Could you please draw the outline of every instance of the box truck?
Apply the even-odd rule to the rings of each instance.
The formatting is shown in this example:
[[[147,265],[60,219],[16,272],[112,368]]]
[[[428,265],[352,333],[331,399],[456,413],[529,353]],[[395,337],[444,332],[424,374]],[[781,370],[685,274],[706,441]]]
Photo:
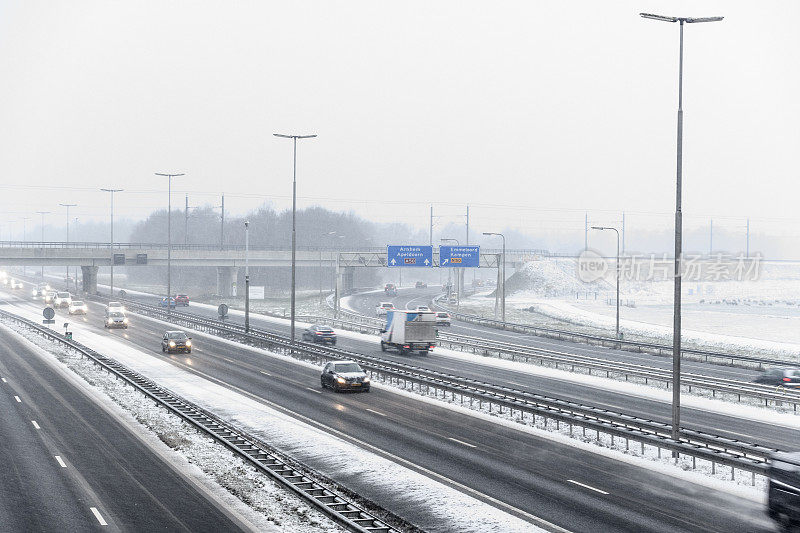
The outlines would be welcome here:
[[[428,311],[393,310],[387,310],[387,324],[381,331],[381,348],[383,352],[390,348],[396,348],[401,355],[418,350],[421,355],[425,355],[434,348],[436,337],[436,313]]]

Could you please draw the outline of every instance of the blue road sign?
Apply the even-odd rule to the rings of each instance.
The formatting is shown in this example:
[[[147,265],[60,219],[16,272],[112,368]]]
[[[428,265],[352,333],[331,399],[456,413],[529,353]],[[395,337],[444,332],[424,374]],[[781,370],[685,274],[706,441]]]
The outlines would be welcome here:
[[[480,251],[480,246],[439,246],[439,261],[440,267],[469,268],[474,268],[479,267]]]
[[[395,246],[389,245],[387,255],[387,265],[390,267],[431,267],[433,264],[433,246]]]

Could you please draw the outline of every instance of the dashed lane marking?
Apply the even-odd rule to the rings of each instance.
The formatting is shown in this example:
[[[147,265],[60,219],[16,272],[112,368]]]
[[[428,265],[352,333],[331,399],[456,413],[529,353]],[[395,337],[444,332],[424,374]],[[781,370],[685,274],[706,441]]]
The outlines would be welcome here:
[[[35,429],[40,429],[40,427],[36,421],[34,420],[31,421]]]
[[[477,448],[477,446],[460,440],[451,437],[447,439],[471,448]]]
[[[604,495],[608,495],[609,493],[600,489],[587,485],[571,479],[566,480],[571,483],[585,488],[599,493]]]
[[[15,395],[14,397],[17,402],[20,403],[21,403],[21,399],[19,397]]]
[[[91,507],[90,509],[100,524],[101,525],[106,527],[107,523],[102,516],[99,511],[95,507]]]
[[[57,455],[55,456],[54,456],[57,461],[62,468],[66,468],[67,465],[64,462],[61,458],[61,457]]]
[[[318,390],[312,388],[306,387],[306,390],[308,390],[315,393],[320,394],[322,394],[322,392]]]
[[[365,410],[380,416],[384,417],[388,416],[386,414],[379,412],[369,408],[366,408]]]

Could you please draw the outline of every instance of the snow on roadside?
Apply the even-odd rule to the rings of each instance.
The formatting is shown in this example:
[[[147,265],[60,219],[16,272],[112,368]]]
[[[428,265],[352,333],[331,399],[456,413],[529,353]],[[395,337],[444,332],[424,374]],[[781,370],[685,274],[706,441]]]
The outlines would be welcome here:
[[[40,349],[45,357],[55,356],[56,360],[85,380],[92,388],[111,400],[136,421],[141,433],[156,437],[147,439],[151,446],[166,445],[171,452],[168,457],[191,477],[200,480],[203,485],[226,489],[228,497],[223,499],[227,505],[233,507],[260,531],[280,532],[287,530],[309,533],[321,531],[347,531],[309,504],[289,492],[265,474],[260,473],[226,448],[139,392],[66,347],[49,342],[26,328],[12,323],[6,323],[3,328],[11,334],[19,335]],[[215,490],[217,494],[225,491]]]
[[[359,486],[377,488],[395,507],[424,518],[428,522],[415,524],[427,531],[499,532],[512,531],[543,531],[537,527],[480,500],[364,448],[372,448],[366,443],[352,444],[353,438],[336,436],[302,421],[300,415],[291,416],[240,393],[197,376],[113,338],[98,334],[76,322],[75,338],[85,345],[114,358],[179,395],[230,421],[309,467],[333,479],[347,479],[353,484],[348,487],[358,493]],[[10,311],[34,320],[40,319],[34,312],[13,307]],[[288,357],[258,350],[267,355],[295,362]],[[206,334],[192,331],[198,337]],[[230,480],[236,481],[236,476],[229,476]],[[305,531],[301,529],[288,529],[292,531]],[[318,368],[308,363],[301,364]]]

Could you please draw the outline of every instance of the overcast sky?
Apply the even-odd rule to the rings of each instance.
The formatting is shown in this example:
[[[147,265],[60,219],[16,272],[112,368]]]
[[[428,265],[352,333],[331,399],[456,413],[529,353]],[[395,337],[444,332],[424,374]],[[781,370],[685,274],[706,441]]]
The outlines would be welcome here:
[[[800,2],[674,1],[375,2],[371,1],[270,2],[264,1],[0,1],[0,205],[9,223],[43,210],[65,218],[59,203],[78,203],[72,214],[85,220],[107,218],[108,198],[98,187],[125,187],[116,204],[118,215],[135,219],[166,205],[166,180],[153,172],[186,172],[174,181],[173,205],[181,206],[188,191],[191,205],[216,204],[224,190],[228,209],[240,214],[268,201],[281,210],[291,204],[292,142],[271,136],[276,132],[320,135],[300,143],[298,153],[298,203],[352,211],[371,219],[426,226],[431,202],[444,222],[462,220],[463,205],[470,204],[475,226],[581,229],[584,210],[600,223],[613,223],[624,209],[631,224],[671,225],[674,207],[678,45],[679,25],[640,19],[640,11],[686,16],[725,15],[724,22],[688,25],[685,32],[685,80],[684,208],[689,226],[715,216],[715,225],[739,227],[748,215],[762,231],[799,233],[797,156],[800,145]]]

